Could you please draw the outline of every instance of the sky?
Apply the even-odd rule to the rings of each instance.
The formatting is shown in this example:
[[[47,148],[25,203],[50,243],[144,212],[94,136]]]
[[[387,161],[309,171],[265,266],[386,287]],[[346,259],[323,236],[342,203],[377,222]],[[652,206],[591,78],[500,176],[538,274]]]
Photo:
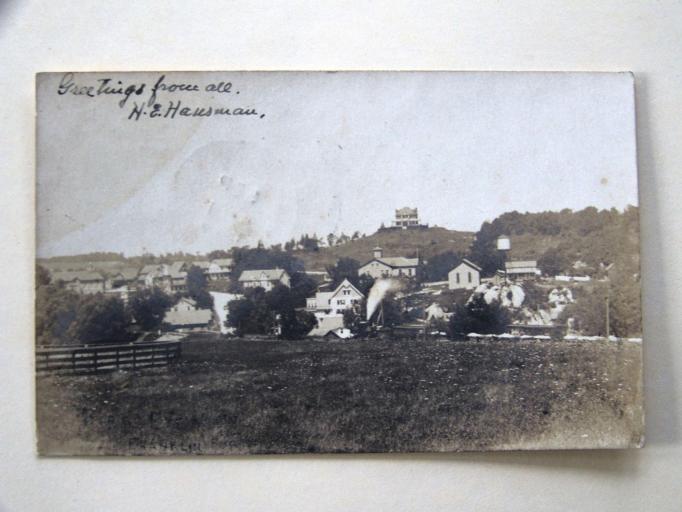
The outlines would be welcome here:
[[[452,229],[476,231],[483,222],[511,210],[522,211],[624,207],[637,204],[635,121],[632,75],[625,73],[470,73],[466,72],[217,73],[166,73],[162,84],[195,84],[199,92],[157,89],[156,99],[163,114],[172,102],[185,106],[253,109],[254,115],[168,118],[141,115],[139,120],[128,119],[135,104],[145,105],[161,73],[101,74],[39,74],[37,81],[37,256],[44,257],[102,251],[122,252],[128,255],[181,251],[194,253],[245,245],[280,243],[303,234],[373,233],[382,223],[391,224],[396,207],[417,207],[423,222]],[[140,95],[133,93],[120,108],[121,94],[87,96],[105,79],[144,88]],[[206,91],[207,85],[231,82],[230,92]],[[68,92],[59,95],[60,83]]]

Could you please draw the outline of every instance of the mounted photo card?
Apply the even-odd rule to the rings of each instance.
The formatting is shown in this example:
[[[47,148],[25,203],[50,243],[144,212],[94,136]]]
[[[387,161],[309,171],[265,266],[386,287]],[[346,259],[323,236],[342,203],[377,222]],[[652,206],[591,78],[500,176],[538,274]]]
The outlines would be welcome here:
[[[633,75],[627,73],[396,72],[62,72],[37,74],[37,222],[35,355],[38,449],[40,455],[208,455],[343,452],[424,452],[641,447],[644,437],[638,195]]]

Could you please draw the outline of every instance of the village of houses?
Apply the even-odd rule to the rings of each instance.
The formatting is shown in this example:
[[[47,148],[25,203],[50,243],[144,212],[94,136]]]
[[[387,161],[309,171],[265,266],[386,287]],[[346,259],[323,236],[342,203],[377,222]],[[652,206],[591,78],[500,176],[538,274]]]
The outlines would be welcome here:
[[[240,291],[261,287],[267,292],[279,285],[290,287],[291,277],[286,270],[279,268],[255,268],[243,270],[238,276],[233,276],[233,259],[228,257],[209,260],[199,259],[159,264],[149,264],[140,268],[112,265],[108,262],[88,263],[86,268],[63,270],[63,266],[42,263],[50,272],[52,280],[63,282],[65,287],[80,294],[101,294],[118,296],[125,303],[134,292],[143,288],[157,288],[179,299],[166,313],[164,320],[164,330],[182,333],[192,331],[219,331],[227,336],[235,331],[226,324],[230,302],[242,297],[241,293],[210,292],[213,298],[213,310],[201,309],[192,299],[181,296],[187,289],[187,275],[191,266],[199,267],[209,283],[227,283],[236,278]],[[480,267],[473,261],[465,259],[449,271],[447,281],[419,283],[418,288],[396,294],[407,309],[420,305],[420,316],[404,328],[425,331],[433,320],[447,319],[451,312],[436,300],[439,295],[447,291],[461,290],[482,295],[488,304],[496,299],[504,306],[521,310],[524,302],[523,282],[545,280],[556,283],[571,281],[588,281],[590,277],[568,276],[543,276],[535,260],[509,261],[491,277],[482,277]],[[315,294],[307,298],[305,310],[314,314],[318,324],[307,335],[347,339],[354,336],[344,325],[344,312],[351,309],[359,312],[360,304],[368,298],[346,278],[334,288],[330,277],[324,269],[303,270],[319,283]],[[410,257],[400,254],[386,254],[381,247],[375,247],[358,270],[358,274],[370,276],[375,280],[414,281],[424,261],[418,257]],[[549,292],[547,299],[548,309],[539,311],[525,311],[525,321],[510,326],[510,334],[545,337],[555,326],[555,321],[563,308],[573,300],[570,289],[559,285]],[[413,229],[422,227],[416,207],[396,209],[391,229]],[[499,251],[509,251],[510,238],[502,236],[497,241]]]

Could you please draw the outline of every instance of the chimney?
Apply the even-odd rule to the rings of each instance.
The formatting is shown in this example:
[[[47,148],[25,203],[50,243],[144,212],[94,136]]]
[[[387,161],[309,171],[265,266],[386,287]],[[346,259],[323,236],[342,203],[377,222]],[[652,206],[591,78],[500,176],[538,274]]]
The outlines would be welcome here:
[[[373,254],[374,258],[379,259],[383,257],[383,251],[381,247],[375,247],[373,250]]]

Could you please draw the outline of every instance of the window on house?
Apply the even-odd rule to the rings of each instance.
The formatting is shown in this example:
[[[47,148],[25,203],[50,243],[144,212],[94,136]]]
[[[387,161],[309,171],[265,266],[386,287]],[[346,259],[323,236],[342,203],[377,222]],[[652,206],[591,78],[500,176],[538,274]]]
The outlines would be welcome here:
[[[471,283],[472,283],[472,273],[470,272],[468,272],[468,282]]]
[[[456,283],[459,284],[460,284],[460,274],[458,273],[456,273]]]

